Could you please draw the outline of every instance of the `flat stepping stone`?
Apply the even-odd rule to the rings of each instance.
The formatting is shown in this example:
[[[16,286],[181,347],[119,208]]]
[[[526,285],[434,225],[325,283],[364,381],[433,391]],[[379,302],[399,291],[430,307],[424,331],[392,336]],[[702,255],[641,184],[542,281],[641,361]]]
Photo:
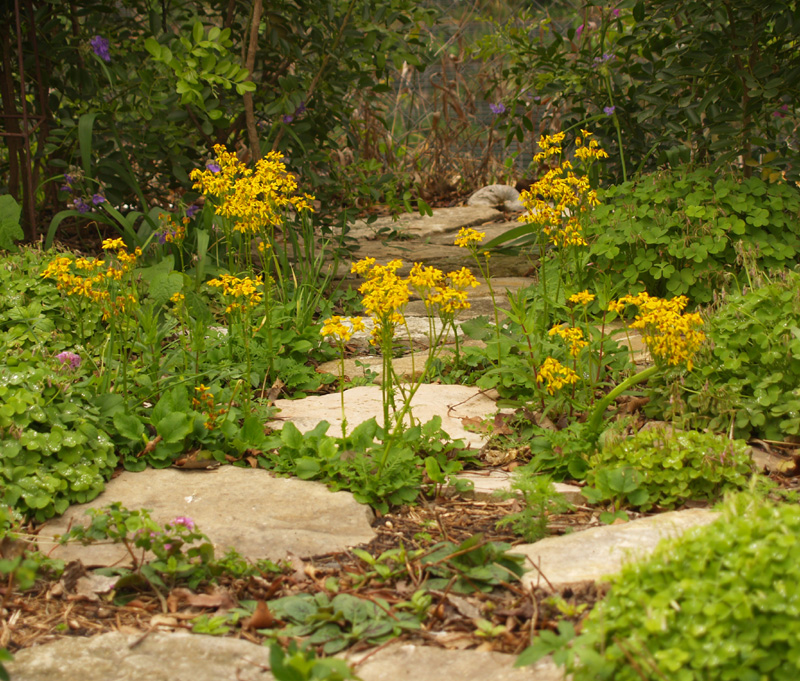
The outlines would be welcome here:
[[[374,236],[381,230],[391,230],[407,236],[423,237],[435,234],[458,232],[462,227],[476,227],[502,219],[502,213],[491,206],[466,206],[442,208],[434,208],[431,216],[414,213],[408,213],[393,217],[382,217],[369,224],[364,220],[359,220],[355,222],[347,235],[360,241]]]
[[[254,681],[271,681],[275,678],[269,671],[269,648],[240,639],[176,632],[154,631],[147,635],[112,632],[88,638],[68,637],[17,652],[14,661],[6,665],[13,681],[48,681],[74,678],[83,681]],[[397,643],[370,654],[370,650],[354,657],[349,663],[368,658],[354,670],[365,681],[441,681],[445,679],[464,681],[563,681],[563,673],[547,657],[532,667],[513,669],[516,656],[471,650],[458,651]]]
[[[463,496],[483,501],[493,499],[498,492],[511,492],[512,474],[506,471],[496,469],[484,471],[468,471],[456,474],[455,478],[472,481],[474,490],[463,494]],[[576,486],[563,483],[553,483],[556,491],[564,496],[569,503],[576,505],[583,505],[586,501],[581,492],[581,488]]]
[[[269,649],[245,640],[180,632],[170,633],[154,631],[142,639],[143,634],[124,634],[120,632],[111,632],[89,638],[69,637],[17,652],[14,661],[6,665],[13,681],[53,681],[63,679],[79,679],[83,681],[225,681],[271,681],[274,677],[269,671]]]
[[[488,418],[497,411],[496,402],[477,387],[453,385],[422,384],[411,401],[413,417],[422,424],[439,415],[442,420],[442,429],[453,439],[464,439],[471,448],[478,449],[484,445],[489,436],[466,430],[461,421],[465,418]],[[342,414],[340,392],[313,396],[297,400],[279,399],[274,404],[279,408],[281,420],[269,422],[270,428],[281,429],[285,421],[291,421],[302,432],[313,430],[322,419],[331,424],[328,434],[340,437]],[[360,386],[344,390],[345,410],[349,431],[374,416],[382,426],[383,415],[382,398],[380,386]]]
[[[350,663],[367,657],[366,661],[356,667],[355,673],[366,681],[564,681],[563,668],[556,666],[548,656],[534,665],[522,668],[512,667],[518,656],[487,651],[473,650],[452,650],[401,643],[395,643],[370,655],[370,650],[352,657],[344,656]]]
[[[212,470],[149,469],[137,473],[125,472],[108,483],[104,492],[90,503],[70,507],[64,515],[45,524],[39,534],[38,545],[44,553],[66,561],[80,559],[87,566],[129,565],[129,556],[121,545],[56,545],[53,536],[66,533],[71,523],[89,523],[84,511],[117,502],[130,509],[149,509],[153,519],[162,524],[181,516],[191,517],[212,542],[219,558],[231,547],[250,560],[267,559],[274,561],[285,559],[288,551],[300,557],[337,551],[371,541],[376,535],[370,525],[373,515],[369,507],[358,503],[348,491],[330,492],[323,483],[275,477],[266,470],[223,466]]]
[[[703,509],[690,509],[663,513],[655,516],[638,519],[623,524],[598,527],[557,537],[549,537],[532,544],[514,546],[514,553],[525,554],[538,569],[534,568],[523,576],[522,582],[525,587],[539,586],[545,589],[559,589],[569,584],[588,581],[602,581],[604,577],[617,573],[628,561],[648,558],[662,539],[679,536],[691,528],[709,524],[719,517],[718,513]]]

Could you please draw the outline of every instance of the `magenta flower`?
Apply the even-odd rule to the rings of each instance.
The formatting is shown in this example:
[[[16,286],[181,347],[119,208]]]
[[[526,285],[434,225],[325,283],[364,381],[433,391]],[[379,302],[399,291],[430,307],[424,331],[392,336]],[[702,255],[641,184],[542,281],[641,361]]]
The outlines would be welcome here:
[[[611,13],[614,18],[618,18],[620,14],[620,10],[619,8],[616,8],[612,9]]]
[[[788,105],[784,104],[777,110],[772,113],[772,116],[776,118],[785,118],[787,114],[788,110]]]
[[[579,40],[584,29],[584,24],[581,24],[576,31],[575,38]]]
[[[109,49],[109,41],[97,35],[90,40],[90,44],[95,54],[102,59],[107,62],[111,61]]]
[[[66,367],[68,366],[71,370],[75,370],[81,365],[81,359],[79,355],[75,353],[67,351],[65,351],[56,355],[56,359],[60,362],[62,366]]]
[[[169,525],[173,527],[182,526],[186,527],[188,530],[193,531],[195,528],[195,522],[190,518],[182,516],[179,516],[172,521]]]

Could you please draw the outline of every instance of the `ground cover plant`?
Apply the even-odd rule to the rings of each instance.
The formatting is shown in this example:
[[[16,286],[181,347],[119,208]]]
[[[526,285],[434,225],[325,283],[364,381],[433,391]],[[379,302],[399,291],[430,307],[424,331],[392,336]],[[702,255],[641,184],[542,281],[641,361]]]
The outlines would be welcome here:
[[[560,635],[538,643],[520,657],[519,664],[530,664],[546,650],[557,650],[556,658],[565,663],[576,679],[696,679],[755,678],[794,679],[800,666],[797,653],[795,560],[793,535],[800,519],[797,505],[775,505],[744,494],[727,499],[721,518],[708,526],[695,529],[681,539],[666,541],[649,560],[627,566],[614,580],[608,597],[586,618],[579,636],[569,624],[561,627]]]

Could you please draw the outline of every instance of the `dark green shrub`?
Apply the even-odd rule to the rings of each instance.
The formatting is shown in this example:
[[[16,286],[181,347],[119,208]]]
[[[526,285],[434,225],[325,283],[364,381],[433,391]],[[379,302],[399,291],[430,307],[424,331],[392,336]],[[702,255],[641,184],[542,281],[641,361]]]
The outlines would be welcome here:
[[[671,384],[672,400],[652,400],[648,410],[650,416],[662,410],[670,419],[681,417],[685,426],[727,433],[733,424],[734,436],[741,438],[758,437],[771,440],[782,440],[787,436],[800,434],[800,294],[800,273],[787,273],[774,282],[756,290],[730,296],[725,303],[709,320],[705,330],[710,341],[696,357],[693,371],[684,375],[672,375]],[[663,386],[657,385],[653,388],[662,396],[665,391]]]
[[[549,649],[568,646],[555,654],[574,669],[574,681],[722,681],[794,681],[800,677],[800,544],[796,541],[800,528],[800,508],[796,505],[770,505],[742,495],[727,502],[721,518],[706,527],[697,528],[678,539],[662,543],[648,561],[630,564],[615,578],[610,592],[584,622],[581,635],[570,642],[572,631]],[[529,664],[535,657],[534,646],[522,654],[519,663]]]
[[[590,229],[591,257],[598,269],[631,293],[645,290],[652,295],[670,297],[686,294],[695,304],[710,303],[715,291],[724,287],[731,274],[741,272],[741,251],[752,252],[758,267],[765,270],[778,269],[794,263],[800,251],[800,193],[784,182],[771,184],[755,177],[745,179],[734,175],[720,175],[707,168],[691,170],[680,168],[675,171],[658,172],[634,182],[626,182],[606,189],[603,203],[594,209]]]
[[[744,442],[731,440],[711,433],[669,431],[665,429],[653,429],[607,445],[590,457],[584,494],[591,502],[612,501],[618,506],[625,502],[645,512],[655,506],[673,508],[690,499],[713,500],[726,491],[746,487],[751,469],[751,461]]]

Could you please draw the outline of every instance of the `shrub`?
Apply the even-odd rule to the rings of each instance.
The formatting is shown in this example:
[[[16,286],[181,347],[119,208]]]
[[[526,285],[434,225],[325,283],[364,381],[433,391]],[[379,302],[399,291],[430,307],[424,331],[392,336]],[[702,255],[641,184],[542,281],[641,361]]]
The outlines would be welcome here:
[[[800,434],[800,294],[800,273],[787,273],[777,280],[759,289],[730,296],[726,302],[708,321],[706,332],[710,342],[696,357],[694,370],[684,375],[674,373],[670,380],[673,400],[651,400],[647,413],[652,416],[662,410],[668,418],[682,417],[684,426],[727,432],[733,424],[734,436],[742,438],[758,437],[771,440],[783,440],[786,436]],[[664,386],[656,384],[653,389],[664,395]]]
[[[744,442],[729,440],[723,436],[693,431],[671,433],[664,429],[654,429],[638,433],[632,437],[607,445],[590,457],[585,496],[594,503],[611,500],[618,506],[625,501],[645,512],[655,506],[673,508],[690,499],[712,500],[726,491],[746,487],[751,469],[751,461]]]
[[[746,494],[727,501],[721,518],[710,525],[694,529],[681,538],[662,543],[648,561],[630,564],[615,578],[609,594],[585,620],[581,633],[565,656],[574,671],[574,681],[644,681],[669,679],[673,681],[716,681],[721,679],[791,681],[800,677],[800,546],[795,539],[800,531],[800,508],[796,505],[773,505],[757,501]]]

